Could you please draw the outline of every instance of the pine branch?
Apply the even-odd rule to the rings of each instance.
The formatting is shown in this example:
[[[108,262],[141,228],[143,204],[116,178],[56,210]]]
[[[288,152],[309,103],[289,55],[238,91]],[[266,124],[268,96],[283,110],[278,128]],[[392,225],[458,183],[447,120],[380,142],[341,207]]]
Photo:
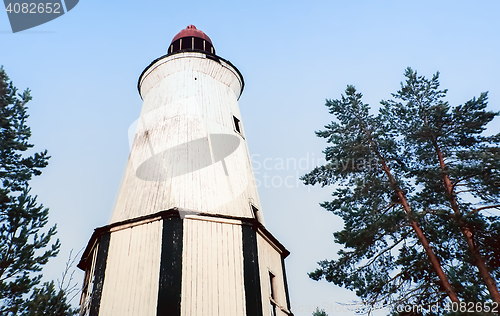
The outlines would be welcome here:
[[[381,251],[373,258],[366,264],[356,269],[358,273],[367,267],[371,266],[379,257],[388,251],[392,250],[395,247],[403,241],[406,240],[406,239],[409,234],[410,233],[405,233],[407,234],[403,234],[401,238],[398,240],[394,242],[394,244],[386,248]]]
[[[471,215],[475,213],[477,213],[483,210],[488,209],[492,209],[492,208],[496,209],[500,209],[500,204],[496,204],[496,205],[485,206],[474,209],[470,212],[467,214]]]

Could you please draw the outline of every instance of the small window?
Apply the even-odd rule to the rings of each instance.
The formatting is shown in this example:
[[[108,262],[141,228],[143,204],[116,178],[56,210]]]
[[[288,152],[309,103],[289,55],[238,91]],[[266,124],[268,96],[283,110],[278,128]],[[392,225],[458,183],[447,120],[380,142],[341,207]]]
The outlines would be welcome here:
[[[182,37],[180,43],[181,49],[192,49],[192,46],[193,42],[192,38],[188,37],[184,37],[183,39]]]
[[[172,52],[180,50],[180,43],[182,39],[180,39],[178,40],[173,43],[172,43],[171,47],[172,45],[171,52]]]
[[[251,208],[253,214],[255,219],[258,219],[258,214],[257,216],[259,209],[257,207],[252,204],[250,204]]]
[[[270,294],[270,306],[271,314],[272,316],[276,316],[277,314],[276,302],[275,297],[275,275],[271,272],[269,272],[269,276]]]
[[[194,49],[203,50],[204,50],[204,40],[202,38],[194,37]]]
[[[275,275],[271,272],[269,272],[270,291],[270,294],[271,298],[275,299]]]
[[[235,131],[241,134],[241,124],[239,119],[234,116],[233,117],[234,124],[235,130]]]

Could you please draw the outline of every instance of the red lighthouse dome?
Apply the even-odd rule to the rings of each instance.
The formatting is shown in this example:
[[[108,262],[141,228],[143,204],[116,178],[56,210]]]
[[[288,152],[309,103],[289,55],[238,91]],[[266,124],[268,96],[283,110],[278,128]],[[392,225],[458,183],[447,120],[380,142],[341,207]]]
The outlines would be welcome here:
[[[189,25],[187,28],[182,30],[174,37],[168,50],[168,54],[187,51],[199,51],[211,54],[215,54],[215,50],[213,47],[211,40],[203,31],[199,30],[193,25]]]

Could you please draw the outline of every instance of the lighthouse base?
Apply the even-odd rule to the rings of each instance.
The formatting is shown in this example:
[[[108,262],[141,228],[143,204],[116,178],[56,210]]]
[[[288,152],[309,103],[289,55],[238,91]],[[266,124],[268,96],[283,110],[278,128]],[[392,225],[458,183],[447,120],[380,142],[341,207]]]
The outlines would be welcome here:
[[[111,224],[95,230],[78,266],[85,271],[85,280],[81,300],[81,315],[122,315],[169,315],[258,316],[291,315],[284,264],[284,259],[289,253],[265,228],[260,222],[252,218],[241,218],[198,213],[175,208],[139,218]]]

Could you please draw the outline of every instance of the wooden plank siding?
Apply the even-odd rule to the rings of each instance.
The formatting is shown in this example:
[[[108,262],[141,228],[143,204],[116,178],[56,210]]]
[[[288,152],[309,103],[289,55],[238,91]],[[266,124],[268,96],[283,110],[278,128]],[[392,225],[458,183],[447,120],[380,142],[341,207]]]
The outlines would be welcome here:
[[[141,91],[144,101],[136,134],[125,173],[111,220],[112,223],[150,214],[175,207],[201,212],[251,218],[253,214],[249,205],[251,202],[260,209],[260,204],[242,123],[240,126],[241,132],[235,131],[233,115],[242,122],[237,100],[241,91],[242,81],[237,72],[227,63],[206,58],[203,53],[183,53],[165,57],[154,64],[141,77]]]
[[[264,316],[271,316],[270,307],[271,295],[271,291],[269,279],[269,273],[273,274],[275,278],[274,301],[278,302],[277,315],[282,316],[289,315],[287,294],[287,290],[285,287],[285,277],[282,262],[282,256],[281,251],[264,236],[261,234],[257,234],[258,253],[261,281],[261,288]]]
[[[112,224],[97,229],[84,254],[85,261],[80,263],[91,273],[93,267],[95,243],[99,241],[97,248],[102,255],[97,255],[95,285],[92,291],[92,315],[165,315],[233,315],[244,316],[269,315],[269,271],[275,276],[274,298],[278,306],[278,315],[289,315],[283,258],[289,253],[257,220],[240,217],[223,217],[206,214],[192,215],[176,209],[172,209],[147,216]]]
[[[157,221],[117,231],[111,233],[109,249],[99,315],[106,316],[133,316],[137,315],[156,316],[156,312],[158,293],[158,286],[161,252],[162,230],[162,220]]]
[[[241,223],[218,221],[209,221],[190,216],[184,219],[183,271],[182,289],[181,315],[186,316],[223,316],[246,315],[245,308],[243,270],[243,257],[241,235]]]

